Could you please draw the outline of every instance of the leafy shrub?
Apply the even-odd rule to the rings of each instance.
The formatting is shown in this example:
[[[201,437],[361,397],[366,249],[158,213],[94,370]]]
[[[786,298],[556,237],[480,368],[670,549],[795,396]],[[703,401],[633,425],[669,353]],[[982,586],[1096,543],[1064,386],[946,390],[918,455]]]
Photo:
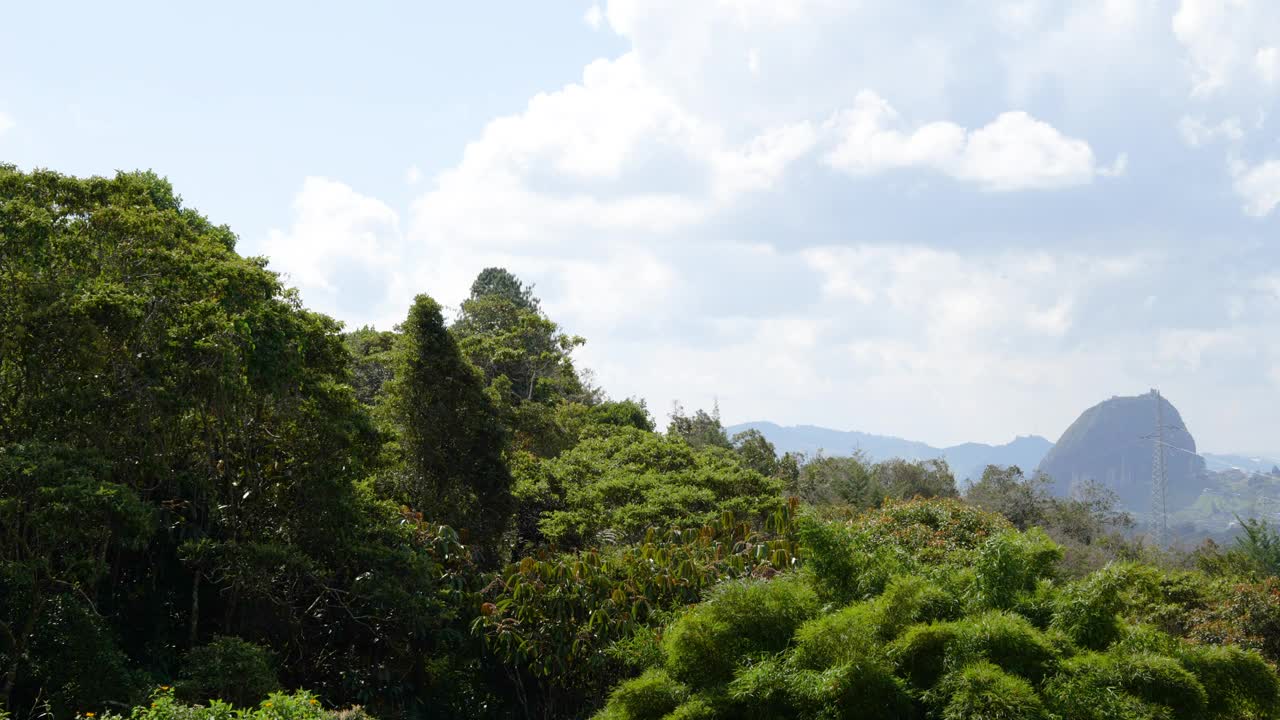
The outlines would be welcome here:
[[[818,717],[848,720],[906,720],[914,716],[914,708],[904,682],[892,674],[892,668],[883,661],[863,661],[846,663],[822,672],[814,685],[799,684],[798,689],[805,691],[801,703],[807,712],[800,717]]]
[[[1152,704],[1166,705],[1172,709],[1176,718],[1198,718],[1207,708],[1207,695],[1203,686],[1193,674],[1172,658],[1151,653],[1117,654],[1114,666],[1118,671],[1116,677],[1124,688],[1134,695]]]
[[[686,701],[673,710],[664,720],[713,720],[719,716],[714,706],[704,698],[696,696]]]
[[[1207,697],[1205,689],[1197,679],[1174,659],[1149,653],[1094,653],[1080,655],[1065,661],[1059,674],[1046,683],[1045,694],[1053,710],[1065,717],[1082,720],[1108,720],[1115,718],[1198,718],[1206,711]]]
[[[998,514],[987,512],[955,499],[916,499],[903,502],[889,501],[879,510],[865,514],[854,524],[861,544],[866,547],[885,546],[895,548],[921,566],[968,566],[976,553],[989,536],[1011,528],[1010,523]]]
[[[892,640],[906,627],[912,624],[937,620],[949,620],[959,617],[961,609],[960,602],[956,594],[925,578],[909,575],[901,575],[891,579],[883,593],[875,602],[880,617],[877,631],[881,640]]]
[[[1120,624],[1118,613],[1122,606],[1121,593],[1125,583],[1124,573],[1114,565],[1093,574],[1084,580],[1067,586],[1060,595],[1051,626],[1067,635],[1076,645],[1100,651],[1120,636]]]
[[[1258,650],[1271,663],[1280,663],[1280,578],[1272,577],[1256,583],[1222,583],[1209,593],[1210,597],[1203,608],[1194,608],[1184,617],[1188,637],[1204,643],[1237,645],[1244,648]]]
[[[927,690],[935,685],[944,673],[947,647],[955,640],[959,633],[955,623],[947,622],[926,624],[910,627],[888,647],[887,654],[893,661],[899,673],[906,677],[913,687],[922,690]]]
[[[1008,672],[1037,682],[1052,670],[1058,659],[1058,651],[1048,638],[1023,617],[1009,613],[994,611],[975,617],[969,617],[955,622],[956,640],[947,647],[947,667],[958,668],[977,660],[986,660]]]
[[[184,702],[199,703],[219,699],[238,707],[252,706],[280,687],[272,665],[271,655],[266,649],[236,637],[219,636],[208,644],[194,648],[187,653],[176,690],[176,697]]]
[[[748,654],[775,653],[786,648],[797,628],[818,612],[818,599],[811,587],[796,576],[783,576],[771,581],[752,580],[732,581],[721,585],[710,598],[677,621],[667,632],[664,641],[668,669],[674,677],[696,688],[729,682],[739,659]]]
[[[798,549],[790,534],[794,506],[788,505],[773,516],[763,532],[730,519],[695,530],[650,531],[638,545],[559,554],[544,550],[511,565],[485,590],[482,611],[472,628],[483,634],[488,648],[501,663],[526,674],[535,692],[564,701],[571,691],[585,702],[592,702],[617,680],[621,670],[650,666],[664,655],[654,630],[670,620],[670,612],[696,602],[721,579],[774,575],[791,566]]]
[[[662,669],[652,669],[637,677],[623,682],[610,694],[608,706],[609,717],[615,717],[621,720],[658,720],[674,710],[683,702],[688,694],[688,688],[674,680]]]
[[[332,711],[324,709],[318,698],[305,691],[289,694],[276,692],[270,695],[252,708],[238,710],[223,700],[214,698],[205,705],[189,705],[178,702],[169,688],[163,687],[153,695],[149,705],[134,707],[127,720],[373,720],[361,708],[355,707],[346,710]],[[111,714],[104,714],[101,720],[125,720],[122,716]],[[80,717],[92,717],[87,714]]]
[[[792,661],[798,669],[823,670],[870,654],[878,643],[878,637],[883,615],[872,603],[860,603],[811,620],[800,627],[796,634]]]
[[[1274,671],[1258,653],[1227,646],[1192,646],[1184,649],[1181,655],[1181,664],[1195,675],[1205,689],[1211,718],[1225,720],[1229,718],[1270,717],[1280,713],[1280,683]]]
[[[1037,527],[1025,532],[1007,531],[991,536],[982,544],[975,561],[975,582],[972,589],[972,599],[980,607],[996,609],[1010,609],[1021,596],[1034,591],[1038,581],[1050,575],[1055,564],[1062,559],[1062,549]]]
[[[1008,674],[992,663],[978,661],[949,676],[943,681],[944,693],[948,698],[942,716],[944,720],[1037,720],[1045,717],[1045,710],[1040,699],[1032,687],[1025,679]]]

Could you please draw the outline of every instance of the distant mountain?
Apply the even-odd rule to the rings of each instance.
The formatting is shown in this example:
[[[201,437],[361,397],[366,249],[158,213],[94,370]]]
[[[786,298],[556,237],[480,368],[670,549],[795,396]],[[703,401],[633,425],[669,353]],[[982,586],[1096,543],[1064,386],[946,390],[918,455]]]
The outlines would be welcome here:
[[[1280,468],[1280,454],[1275,457],[1265,456],[1251,456],[1231,454],[1221,454],[1201,453],[1209,470],[1220,471],[1236,469],[1253,473],[1270,473],[1273,469]]]
[[[958,480],[977,479],[988,464],[1017,465],[1029,472],[1037,466],[1053,445],[1047,439],[1037,436],[1018,437],[1010,443],[996,446],[978,443],[967,443],[951,447],[939,448],[921,442],[854,431],[843,431],[809,425],[781,426],[770,422],[758,421],[735,425],[725,428],[730,436],[748,429],[757,429],[774,445],[778,452],[801,452],[811,455],[820,450],[828,455],[848,455],[859,449],[876,461],[898,458],[914,460],[945,458]]]
[[[1145,512],[1151,507],[1151,482],[1153,459],[1153,442],[1149,437],[1155,429],[1158,402],[1162,412],[1165,429],[1168,507],[1173,510],[1194,502],[1204,488],[1205,460],[1196,454],[1196,444],[1177,409],[1166,399],[1153,392],[1144,395],[1128,397],[1113,397],[1086,410],[1067,429],[1039,465],[1039,469],[1054,479],[1054,491],[1065,495],[1075,483],[1090,479],[1103,483],[1117,493],[1123,506],[1132,511]]]

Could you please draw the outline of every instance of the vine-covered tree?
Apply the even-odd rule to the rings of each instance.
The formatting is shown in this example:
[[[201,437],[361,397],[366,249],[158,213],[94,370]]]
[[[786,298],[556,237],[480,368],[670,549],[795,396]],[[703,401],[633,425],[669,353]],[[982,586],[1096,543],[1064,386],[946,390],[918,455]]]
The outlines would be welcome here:
[[[445,324],[439,304],[426,295],[419,295],[413,303],[391,356],[395,377],[386,384],[385,412],[398,439],[398,454],[403,462],[386,476],[385,486],[393,497],[428,514],[433,520],[467,530],[490,561],[498,559],[498,546],[512,516],[512,479],[503,458],[506,435],[478,372],[466,361]]]

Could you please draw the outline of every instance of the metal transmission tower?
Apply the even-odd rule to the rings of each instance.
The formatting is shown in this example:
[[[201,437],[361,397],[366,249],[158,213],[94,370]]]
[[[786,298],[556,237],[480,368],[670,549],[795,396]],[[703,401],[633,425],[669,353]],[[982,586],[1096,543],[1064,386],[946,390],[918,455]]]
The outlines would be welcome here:
[[[1152,523],[1157,545],[1165,548],[1168,543],[1167,490],[1167,471],[1165,459],[1165,448],[1162,398],[1158,390],[1152,389],[1152,395],[1155,402],[1156,416],[1156,431],[1150,436],[1153,440],[1152,477]]]

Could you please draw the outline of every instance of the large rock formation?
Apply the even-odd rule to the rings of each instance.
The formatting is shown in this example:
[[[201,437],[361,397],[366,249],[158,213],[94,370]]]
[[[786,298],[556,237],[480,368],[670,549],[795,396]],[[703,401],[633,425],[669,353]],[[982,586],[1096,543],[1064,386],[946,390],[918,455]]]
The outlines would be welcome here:
[[[1201,493],[1205,468],[1204,460],[1196,454],[1196,444],[1176,407],[1154,391],[1135,397],[1114,397],[1088,409],[1069,427],[1040,463],[1039,470],[1054,479],[1054,492],[1065,496],[1076,483],[1089,479],[1098,481],[1115,491],[1126,508],[1139,513],[1149,512],[1151,505],[1153,442],[1149,437],[1155,430],[1157,419],[1156,402],[1160,402],[1165,428],[1164,439],[1167,444],[1165,453],[1168,483],[1167,502],[1170,511],[1189,504]]]

